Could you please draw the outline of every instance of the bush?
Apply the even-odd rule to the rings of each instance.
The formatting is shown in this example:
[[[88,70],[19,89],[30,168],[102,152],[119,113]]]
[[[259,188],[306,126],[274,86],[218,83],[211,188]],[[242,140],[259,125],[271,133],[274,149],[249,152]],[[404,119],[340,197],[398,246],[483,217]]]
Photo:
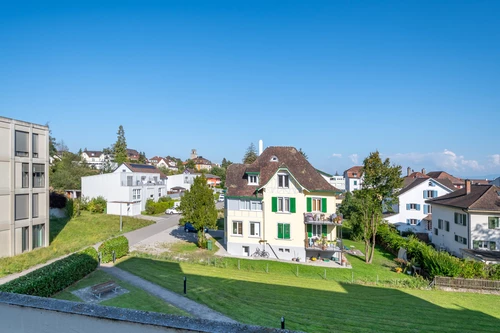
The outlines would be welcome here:
[[[90,247],[89,248],[69,256],[27,274],[0,286],[0,291],[44,297],[49,297],[63,290],[92,272],[96,269],[98,264],[97,253],[94,248]]]
[[[49,198],[49,202],[50,208],[55,208],[64,209],[66,206],[67,201],[67,197],[64,194],[56,192],[50,192]]]
[[[167,209],[174,207],[174,200],[168,197],[162,197],[156,202],[151,199],[147,199],[145,208],[146,214],[152,215],[164,213]],[[168,198],[169,199],[164,199],[164,198]]]
[[[104,213],[105,210],[107,205],[107,202],[105,198],[101,196],[97,196],[99,197],[93,198],[91,199],[87,205],[87,210],[91,212],[92,213]]]
[[[197,234],[198,236],[197,244],[199,248],[206,249],[207,247],[207,239],[203,232],[203,231],[199,230]]]
[[[77,199],[68,199],[66,205],[65,209],[66,213],[66,216],[72,218],[72,217],[76,217],[80,215],[80,201]]]
[[[129,250],[129,246],[128,239],[124,236],[120,236],[115,238],[110,239],[104,242],[100,245],[98,251],[102,254],[101,260],[104,264],[113,260],[112,252],[115,251],[116,258],[120,258],[128,254]]]

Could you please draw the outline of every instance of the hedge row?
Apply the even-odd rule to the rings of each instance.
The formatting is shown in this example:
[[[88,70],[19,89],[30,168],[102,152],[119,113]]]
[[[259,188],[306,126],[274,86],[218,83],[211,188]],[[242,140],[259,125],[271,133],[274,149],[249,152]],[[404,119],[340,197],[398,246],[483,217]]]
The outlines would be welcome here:
[[[129,246],[128,239],[124,236],[120,236],[115,238],[110,239],[104,242],[100,245],[98,251],[102,254],[101,260],[104,264],[113,260],[112,252],[115,251],[115,255],[117,259],[122,257],[128,254],[129,250]]]
[[[98,264],[97,252],[94,248],[90,247],[89,248],[52,263],[0,286],[0,291],[45,297],[49,297],[63,290],[74,283],[78,281],[96,269]]]
[[[436,276],[491,279],[500,280],[500,264],[496,265],[487,265],[482,262],[460,259],[451,255],[447,252],[439,251],[421,241],[414,236],[410,236],[407,238],[402,237],[395,229],[386,224],[382,224],[379,228],[377,234],[377,242],[386,248],[394,254],[397,255],[399,248],[406,248],[408,259],[415,265],[419,266],[432,278]]]
[[[151,215],[164,213],[167,209],[172,208],[174,205],[174,201],[173,199],[167,200],[159,200],[158,202],[154,202],[154,200],[150,199],[148,199],[146,203],[145,209],[146,213]]]

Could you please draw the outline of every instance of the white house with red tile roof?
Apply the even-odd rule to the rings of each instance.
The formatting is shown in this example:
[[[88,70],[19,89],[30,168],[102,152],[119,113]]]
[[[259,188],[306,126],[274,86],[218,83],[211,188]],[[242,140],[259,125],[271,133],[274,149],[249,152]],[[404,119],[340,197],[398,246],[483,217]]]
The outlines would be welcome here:
[[[362,166],[354,166],[344,171],[345,186],[345,190],[348,192],[352,192],[355,190],[361,189],[362,183],[363,183],[363,179]]]

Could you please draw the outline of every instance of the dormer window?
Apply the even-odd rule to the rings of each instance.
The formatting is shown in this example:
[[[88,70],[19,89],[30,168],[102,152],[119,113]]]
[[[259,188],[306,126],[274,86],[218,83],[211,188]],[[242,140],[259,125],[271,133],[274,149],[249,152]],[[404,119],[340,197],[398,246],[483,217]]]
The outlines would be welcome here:
[[[357,173],[353,173],[353,177],[357,177]]]
[[[287,174],[278,174],[278,188],[289,188],[289,175]]]
[[[258,185],[258,176],[256,175],[248,175],[248,185]]]
[[[435,186],[435,184],[431,181],[429,181],[428,185],[432,187],[433,186]]]
[[[271,161],[272,162],[278,162],[278,158],[276,156],[272,156]]]

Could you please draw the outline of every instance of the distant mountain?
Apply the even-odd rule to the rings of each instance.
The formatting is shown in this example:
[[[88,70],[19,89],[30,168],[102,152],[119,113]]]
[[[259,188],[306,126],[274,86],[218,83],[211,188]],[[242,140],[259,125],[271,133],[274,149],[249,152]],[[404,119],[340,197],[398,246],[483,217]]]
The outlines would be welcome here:
[[[472,176],[459,176],[460,178],[465,179],[484,179],[493,180],[499,177],[500,177],[500,174],[492,174],[488,175]]]

